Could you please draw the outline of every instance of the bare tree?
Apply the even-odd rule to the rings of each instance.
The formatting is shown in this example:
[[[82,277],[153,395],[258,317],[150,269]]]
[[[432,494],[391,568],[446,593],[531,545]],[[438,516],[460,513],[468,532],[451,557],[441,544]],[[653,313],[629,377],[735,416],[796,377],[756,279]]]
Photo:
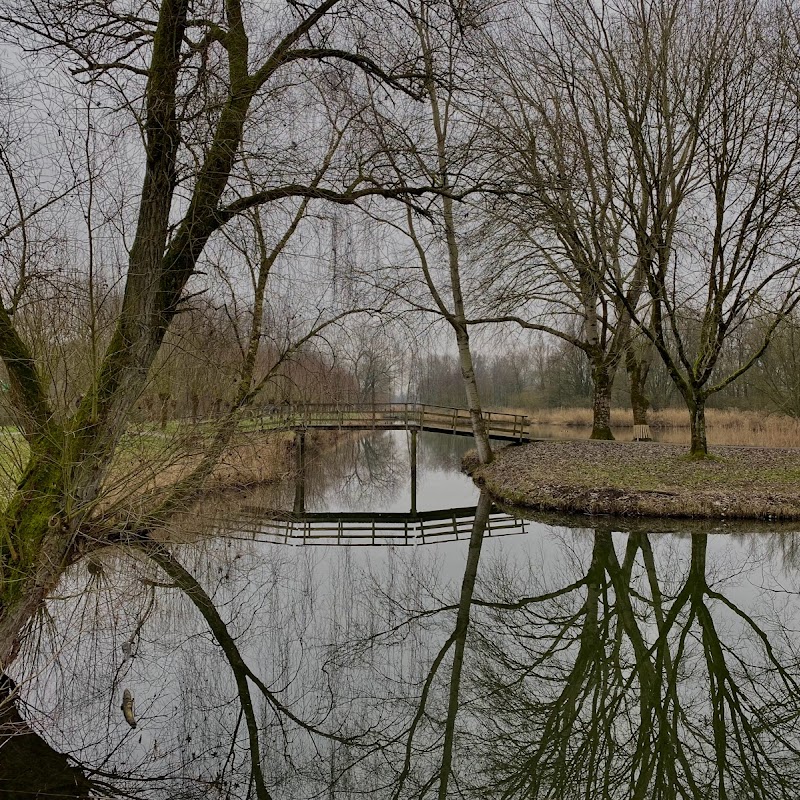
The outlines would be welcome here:
[[[589,80],[575,80],[582,73],[580,45],[529,10],[529,27],[503,37],[493,56],[499,78],[494,88],[494,116],[486,131],[506,157],[501,163],[503,184],[514,189],[487,204],[484,245],[486,309],[490,316],[481,321],[507,321],[558,337],[582,351],[591,364],[593,416],[592,439],[613,439],[610,424],[611,390],[616,370],[629,348],[631,321],[628,307],[638,308],[644,285],[643,277],[626,245],[627,229],[617,194],[623,156],[615,139],[615,120]],[[611,282],[627,295],[624,299],[608,290]]]
[[[797,266],[798,112],[793,90],[790,16],[761,2],[620,3],[598,7],[555,0],[529,17],[533,31],[526,51],[537,54],[535,69],[510,69],[503,109],[524,157],[524,189],[533,199],[534,213],[511,220],[518,230],[504,237],[518,253],[520,240],[536,243],[535,260],[524,256],[498,277],[511,302],[529,301],[543,310],[559,307],[582,320],[582,335],[574,344],[595,353],[595,385],[602,387],[626,351],[631,319],[657,349],[691,414],[691,454],[706,454],[705,401],[745,373],[766,349],[775,330],[798,302]],[[724,370],[724,355],[741,324],[759,319],[764,336],[731,368]],[[521,324],[547,329],[539,323],[526,319]]]
[[[314,178],[325,156],[325,139],[312,138],[303,152],[310,168],[298,164],[292,148],[292,126],[301,127],[291,107],[280,103],[292,83],[307,80],[305,69],[326,61],[352,65],[363,79],[402,89],[410,84],[390,72],[408,73],[415,56],[402,52],[389,64],[390,54],[380,47],[370,50],[358,33],[388,12],[385,6],[351,8],[342,0],[328,0],[312,8],[292,6],[274,17],[271,32],[261,31],[258,12],[236,0],[219,5],[170,0],[130,13],[115,4],[91,0],[66,4],[56,0],[35,7],[10,1],[0,10],[7,37],[20,47],[57,59],[74,78],[105,88],[110,103],[141,125],[141,192],[135,203],[133,233],[127,260],[124,295],[112,336],[76,410],[62,418],[56,415],[33,350],[16,323],[8,294],[0,310],[0,353],[9,377],[16,421],[24,432],[31,452],[2,522],[2,607],[0,611],[0,663],[7,664],[16,652],[21,631],[67,564],[97,543],[130,535],[143,536],[196,494],[209,463],[205,462],[141,520],[107,518],[98,502],[125,427],[173,319],[185,304],[208,240],[231,220],[252,208],[291,197],[320,199],[349,204],[374,193],[402,196],[424,193],[424,188],[374,186],[359,169],[339,171],[324,185]],[[258,190],[242,193],[241,154],[245,149]],[[271,139],[259,133],[268,122],[275,125]]]
[[[470,269],[463,254],[465,235],[470,229],[467,209],[458,207],[457,198],[481,185],[481,155],[478,150],[481,110],[482,65],[474,50],[481,27],[485,22],[480,5],[465,2],[449,7],[420,2],[409,5],[415,18],[414,29],[421,55],[424,108],[404,117],[375,97],[371,120],[378,131],[378,146],[399,180],[410,174],[421,174],[424,181],[442,190],[421,210],[406,205],[404,220],[383,219],[408,239],[421,273],[426,301],[411,294],[404,278],[397,290],[417,307],[444,319],[455,338],[467,405],[480,461],[487,464],[493,457],[482,415],[481,393],[476,375],[468,309],[470,301]],[[421,142],[415,140],[422,129]]]
[[[707,451],[704,409],[707,398],[740,377],[760,358],[778,326],[799,301],[796,198],[800,179],[798,140],[798,108],[793,96],[786,17],[765,4],[757,2],[624,5],[600,15],[588,5],[580,9],[559,3],[552,4],[554,24],[579,43],[583,69],[575,79],[586,78],[619,125],[619,148],[628,153],[629,181],[620,181],[619,200],[638,268],[643,272],[650,298],[647,317],[641,314],[612,275],[611,286],[657,350],[688,407],[691,421],[691,454],[703,457]],[[740,325],[760,319],[763,335],[732,369],[721,372],[721,357]]]

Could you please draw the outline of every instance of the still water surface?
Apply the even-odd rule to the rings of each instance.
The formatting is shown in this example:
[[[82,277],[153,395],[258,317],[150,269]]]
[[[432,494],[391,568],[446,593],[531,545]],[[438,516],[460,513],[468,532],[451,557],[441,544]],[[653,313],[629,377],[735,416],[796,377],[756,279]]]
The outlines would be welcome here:
[[[608,519],[522,521],[483,538],[481,528],[492,509],[457,465],[470,440],[426,433],[418,439],[416,511],[474,508],[460,541],[412,537],[373,547],[277,544],[271,517],[296,505],[296,485],[291,482],[197,508],[163,546],[147,552],[109,551],[75,566],[64,578],[11,676],[18,685],[17,709],[28,725],[0,747],[0,798],[20,788],[22,764],[33,764],[39,796],[166,798],[795,798],[800,796],[800,538],[789,530],[675,525],[664,521],[633,525]],[[308,516],[382,512],[401,516],[412,509],[410,441],[406,434],[385,432],[347,440],[334,454],[308,455],[302,507]],[[120,707],[126,690],[133,700],[132,728]]]

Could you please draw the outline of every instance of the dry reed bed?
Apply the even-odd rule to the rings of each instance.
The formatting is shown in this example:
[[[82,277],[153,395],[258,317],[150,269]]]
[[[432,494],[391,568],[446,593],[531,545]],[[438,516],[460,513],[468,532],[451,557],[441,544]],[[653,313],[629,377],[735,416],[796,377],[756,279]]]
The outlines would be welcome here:
[[[113,463],[98,508],[99,513],[128,513],[137,516],[158,505],[168,496],[171,488],[190,475],[201,464],[207,444],[206,436],[184,431],[160,437],[152,434],[129,438]],[[204,493],[224,491],[277,482],[290,474],[292,462],[292,435],[285,432],[238,432],[204,482]]]
[[[100,511],[123,506],[140,509],[157,504],[176,483],[185,478],[200,464],[208,446],[208,435],[188,429],[168,432],[146,431],[128,436],[113,463],[98,506]],[[204,492],[238,490],[278,482],[287,478],[294,469],[294,433],[286,431],[238,431],[204,483]],[[0,436],[0,509],[11,496],[27,459],[27,446],[21,436]],[[317,431],[308,437],[309,454],[331,448],[341,440],[340,432]]]
[[[706,411],[708,435],[711,444],[761,446],[777,448],[788,447],[800,447],[800,419],[780,414],[767,414],[751,411],[711,408]],[[517,408],[508,412],[528,415],[534,424],[559,428],[581,428],[590,429],[592,425],[592,410],[588,408],[559,408],[534,410]],[[686,409],[671,408],[649,412],[650,427],[672,441],[688,442],[689,417]],[[611,426],[619,431],[620,438],[632,429],[632,417],[629,409],[613,408],[611,412]]]
[[[689,460],[684,447],[670,444],[615,442],[552,442],[534,443],[502,449],[492,464],[479,467],[472,458],[465,461],[465,468],[498,499],[537,510],[633,516],[764,519],[800,519],[800,450],[741,447],[715,448],[713,459]]]

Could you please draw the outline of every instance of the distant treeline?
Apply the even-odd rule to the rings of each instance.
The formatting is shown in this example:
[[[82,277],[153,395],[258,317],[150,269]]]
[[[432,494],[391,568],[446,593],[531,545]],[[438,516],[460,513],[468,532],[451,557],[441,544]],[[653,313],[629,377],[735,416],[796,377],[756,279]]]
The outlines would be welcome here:
[[[478,352],[475,357],[476,372],[487,407],[516,407],[528,409],[562,407],[591,407],[593,391],[591,365],[584,353],[567,342],[553,339],[529,345],[503,349],[496,353]],[[800,319],[796,315],[779,329],[766,351],[753,368],[711,398],[710,406],[781,413],[800,418]],[[457,355],[433,353],[420,359],[411,392],[412,397],[430,403],[455,406],[464,406],[464,389]],[[653,410],[683,406],[683,400],[659,359],[654,359],[646,380],[646,388]],[[627,372],[618,370],[612,392],[613,406],[630,408],[630,393]],[[757,332],[741,328],[739,348],[744,352],[751,346],[747,337],[757,338]],[[722,363],[719,370],[729,369]]]

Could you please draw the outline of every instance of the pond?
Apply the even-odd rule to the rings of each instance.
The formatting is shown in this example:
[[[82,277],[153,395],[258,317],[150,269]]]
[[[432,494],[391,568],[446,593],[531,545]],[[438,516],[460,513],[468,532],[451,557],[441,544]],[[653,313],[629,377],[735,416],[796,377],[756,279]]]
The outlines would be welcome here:
[[[800,794],[800,537],[789,528],[550,518],[530,519],[519,509],[494,509],[457,467],[469,439],[422,433],[416,443],[416,491],[412,487],[413,442],[404,431],[348,437],[334,450],[306,452],[304,478],[242,495],[210,499],[147,550],[106,550],[68,570],[0,691],[15,698],[0,718],[0,797],[301,798],[793,798]]]

